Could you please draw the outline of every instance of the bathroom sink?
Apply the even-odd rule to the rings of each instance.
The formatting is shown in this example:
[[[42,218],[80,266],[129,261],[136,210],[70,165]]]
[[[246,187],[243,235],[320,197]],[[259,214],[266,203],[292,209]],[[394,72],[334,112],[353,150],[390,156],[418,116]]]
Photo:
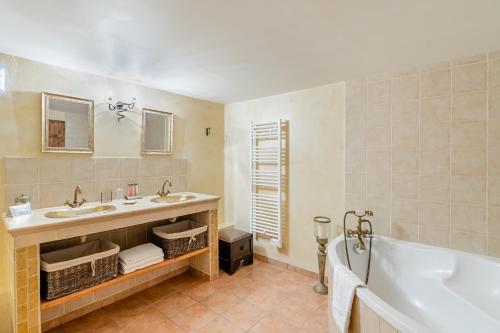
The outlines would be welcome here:
[[[168,195],[166,196],[160,197],[156,197],[150,200],[153,202],[158,203],[171,203],[187,201],[197,198],[195,196],[191,195]]]
[[[112,211],[116,210],[116,207],[112,205],[101,205],[97,206],[87,207],[83,207],[72,209],[64,209],[52,211],[45,213],[45,216],[49,218],[65,218],[74,217],[91,214]]]

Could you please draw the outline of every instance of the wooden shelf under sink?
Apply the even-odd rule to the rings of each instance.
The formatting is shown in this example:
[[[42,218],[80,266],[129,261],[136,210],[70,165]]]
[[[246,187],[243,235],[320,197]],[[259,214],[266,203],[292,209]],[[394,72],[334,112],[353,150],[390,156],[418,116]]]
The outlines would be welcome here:
[[[204,248],[200,249],[172,259],[167,259],[162,262],[133,272],[128,274],[121,274],[119,273],[117,277],[97,285],[74,293],[51,300],[42,300],[40,306],[41,310],[49,309],[63,303],[77,299],[88,295],[97,290],[108,287],[150,272],[190,258],[199,255],[209,252],[209,246]]]

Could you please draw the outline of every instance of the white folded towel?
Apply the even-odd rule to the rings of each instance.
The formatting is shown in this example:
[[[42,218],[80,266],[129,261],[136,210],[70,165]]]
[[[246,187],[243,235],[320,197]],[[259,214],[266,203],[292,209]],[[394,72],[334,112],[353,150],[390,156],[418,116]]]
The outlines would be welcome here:
[[[156,256],[163,256],[163,250],[159,247],[151,243],[147,243],[119,252],[119,259],[123,262],[127,264],[132,264],[151,257]]]
[[[334,265],[332,300],[332,311],[334,320],[340,331],[340,333],[344,333],[348,332],[349,323],[350,319],[353,301],[357,287],[364,287],[365,285],[349,268],[340,264]]]
[[[145,259],[136,263],[127,265],[120,261],[119,262],[119,269],[120,273],[125,274],[127,274],[146,267],[159,263],[161,263],[164,259],[163,255],[161,256],[156,256]]]

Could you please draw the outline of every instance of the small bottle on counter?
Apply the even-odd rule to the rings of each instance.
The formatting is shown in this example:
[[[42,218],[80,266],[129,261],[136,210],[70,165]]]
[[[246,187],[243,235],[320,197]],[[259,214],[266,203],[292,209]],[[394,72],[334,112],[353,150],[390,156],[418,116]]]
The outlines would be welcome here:
[[[134,193],[134,187],[133,183],[128,183],[127,188],[127,196],[132,196],[136,195]]]
[[[116,199],[123,199],[124,197],[124,190],[120,187],[118,187],[115,191],[115,195]]]

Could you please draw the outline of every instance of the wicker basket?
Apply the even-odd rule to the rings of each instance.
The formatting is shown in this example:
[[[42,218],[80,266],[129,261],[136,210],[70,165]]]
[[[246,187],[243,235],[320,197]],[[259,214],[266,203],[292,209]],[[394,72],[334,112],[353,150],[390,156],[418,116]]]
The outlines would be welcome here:
[[[97,239],[71,247],[41,254],[41,272],[42,296],[48,299],[54,299],[101,283],[117,276],[118,270],[118,254],[120,247],[106,240],[101,240]]]
[[[162,248],[167,259],[171,259],[199,249],[206,247],[207,243],[208,226],[198,222],[190,220],[184,220],[169,225],[153,228],[153,242],[158,246]]]

